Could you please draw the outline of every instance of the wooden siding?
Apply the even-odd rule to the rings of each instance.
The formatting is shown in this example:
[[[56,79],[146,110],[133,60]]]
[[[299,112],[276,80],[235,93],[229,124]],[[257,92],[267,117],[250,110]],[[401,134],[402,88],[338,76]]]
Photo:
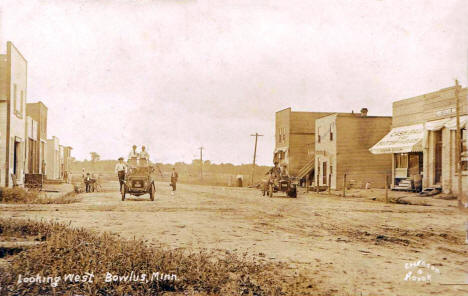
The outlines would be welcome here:
[[[455,88],[451,87],[435,92],[403,100],[397,101],[393,103],[393,127],[397,127],[422,123],[427,121],[436,120],[449,117],[454,117],[455,113],[451,113],[447,114],[447,111],[456,107]],[[461,114],[468,114],[468,100],[467,98],[468,90],[465,88],[461,90],[460,95]]]
[[[338,116],[336,125],[337,157],[336,177],[337,189],[341,189],[343,185],[343,179],[345,172],[347,176],[347,181],[364,186],[367,182],[371,183],[371,187],[376,188],[384,188],[385,184],[385,176],[391,174],[392,168],[392,154],[373,155],[368,149],[381,139],[391,130],[392,117],[367,117],[363,118],[355,116]]]

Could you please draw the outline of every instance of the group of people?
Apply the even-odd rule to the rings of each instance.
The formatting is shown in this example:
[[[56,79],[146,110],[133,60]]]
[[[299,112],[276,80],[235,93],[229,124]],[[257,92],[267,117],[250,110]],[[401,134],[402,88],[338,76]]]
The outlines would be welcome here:
[[[149,165],[149,154],[147,151],[145,146],[142,146],[140,152],[137,152],[137,146],[133,144],[132,149],[128,155],[128,159],[127,163],[124,162],[124,158],[120,157],[118,162],[115,167],[115,172],[118,176],[120,187],[120,191],[124,184],[125,176],[128,171],[128,167],[145,166]],[[170,186],[173,188],[171,193],[173,196],[176,189],[176,185],[178,178],[178,174],[173,167],[171,174],[171,181]]]
[[[96,182],[97,176],[91,175],[91,173],[89,172],[85,173],[85,168],[83,168],[82,171],[81,175],[83,182],[85,185],[85,192],[89,192],[94,191],[94,183]]]
[[[267,173],[269,175],[270,181],[270,182],[274,182],[276,180],[282,179],[286,179],[290,176],[289,175],[286,164],[283,164],[281,168],[279,165],[279,162],[277,161],[274,162],[274,167],[270,169]]]

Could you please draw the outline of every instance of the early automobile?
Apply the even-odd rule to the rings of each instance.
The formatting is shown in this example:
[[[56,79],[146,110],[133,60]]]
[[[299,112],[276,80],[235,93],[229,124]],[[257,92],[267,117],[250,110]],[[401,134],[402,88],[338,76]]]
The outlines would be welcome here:
[[[135,167],[129,168],[128,172],[125,177],[123,186],[121,188],[122,201],[124,201],[127,194],[138,196],[143,195],[148,193],[152,202],[155,196],[155,186],[152,174],[155,169],[151,166],[144,166],[142,167]]]
[[[298,182],[296,178],[290,177],[282,177],[278,179],[266,178],[263,183],[263,189],[262,187],[263,196],[267,195],[272,198],[273,193],[281,192],[285,193],[289,197],[297,198],[297,188]]]

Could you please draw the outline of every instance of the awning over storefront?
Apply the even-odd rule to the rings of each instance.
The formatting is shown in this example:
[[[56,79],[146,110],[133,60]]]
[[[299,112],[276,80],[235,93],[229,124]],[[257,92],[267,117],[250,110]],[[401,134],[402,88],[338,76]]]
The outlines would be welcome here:
[[[452,130],[456,130],[456,117],[453,117],[444,124],[445,127]],[[460,128],[465,128],[468,122],[468,116],[466,115],[462,116],[460,116]]]
[[[431,121],[425,123],[425,128],[429,131],[437,131],[442,129],[443,127],[444,129],[445,124],[451,120],[449,119],[443,119],[439,120]]]
[[[371,153],[376,154],[401,153],[414,152],[419,152],[423,151],[423,146],[422,144],[424,136],[424,124],[417,124],[415,125],[394,128],[381,140],[371,148],[369,149]]]

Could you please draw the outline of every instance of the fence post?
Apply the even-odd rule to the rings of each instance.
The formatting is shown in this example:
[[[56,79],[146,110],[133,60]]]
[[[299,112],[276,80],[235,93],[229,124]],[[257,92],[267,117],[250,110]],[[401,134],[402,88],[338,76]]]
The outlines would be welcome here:
[[[387,203],[389,202],[388,197],[388,176],[386,173],[385,178],[385,202]]]
[[[346,197],[346,173],[344,174],[343,185],[343,197]]]

